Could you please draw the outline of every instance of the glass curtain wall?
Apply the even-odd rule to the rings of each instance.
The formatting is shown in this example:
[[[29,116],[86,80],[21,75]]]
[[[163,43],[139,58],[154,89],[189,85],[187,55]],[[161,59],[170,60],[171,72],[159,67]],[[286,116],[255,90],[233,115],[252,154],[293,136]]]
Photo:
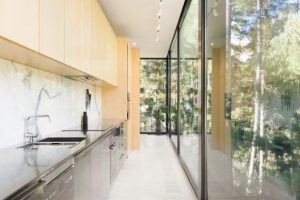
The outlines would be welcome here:
[[[166,69],[166,59],[141,59],[140,82],[140,109],[141,123],[140,125],[141,129],[141,133],[151,133],[162,134],[166,133],[166,128],[167,124],[166,119],[167,108],[166,101],[167,84]]]
[[[170,75],[170,88],[169,92],[170,98],[169,110],[170,116],[170,134],[171,140],[174,145],[176,150],[179,155],[180,160],[198,196],[200,193],[200,182],[199,161],[200,154],[199,150],[200,124],[200,80],[199,39],[198,29],[199,21],[199,8],[198,0],[187,0],[178,25],[178,26],[169,51]]]
[[[298,0],[257,0],[253,1],[237,0],[218,1],[214,0],[207,0],[208,4],[207,17],[208,34],[207,46],[208,52],[211,56],[212,67],[211,90],[211,131],[207,136],[207,162],[208,200],[236,199],[281,200],[300,200],[300,194],[300,59],[300,15],[299,10],[300,6]]]
[[[171,83],[170,91],[170,95],[171,99],[170,104],[170,131],[171,139],[176,148],[177,148],[178,142],[177,119],[177,104],[178,100],[177,95],[178,89],[177,85],[178,81],[178,55],[178,45],[177,34],[176,34],[173,42],[171,48],[170,56],[171,78],[170,85]]]
[[[179,110],[180,114],[180,156],[187,169],[190,174],[195,185],[198,186],[199,166],[198,168],[199,148],[198,144],[199,138],[199,109],[200,103],[198,99],[200,89],[198,86],[200,82],[200,65],[198,57],[198,0],[192,0],[182,24],[180,28],[179,36],[180,46],[179,44],[180,66],[180,74],[179,78],[180,88]]]

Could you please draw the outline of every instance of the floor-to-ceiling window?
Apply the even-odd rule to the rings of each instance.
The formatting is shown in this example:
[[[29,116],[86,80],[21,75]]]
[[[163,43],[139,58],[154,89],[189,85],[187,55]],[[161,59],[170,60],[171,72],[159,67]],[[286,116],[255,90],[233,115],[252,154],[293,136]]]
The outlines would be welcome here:
[[[239,199],[285,200],[300,200],[300,70],[300,15],[299,11],[300,5],[298,0],[257,0],[253,1],[237,0],[222,1],[218,0],[207,0],[208,4],[208,37],[207,44],[212,64],[212,100],[211,131],[207,136],[208,200]]]
[[[200,198],[201,190],[200,185],[201,181],[199,169],[200,155],[200,146],[199,142],[200,134],[200,86],[201,76],[199,40],[199,7],[198,0],[187,0],[182,13],[171,44],[168,56],[169,63],[168,76],[170,85],[168,93],[170,97],[168,108],[170,119],[170,126],[169,133],[173,144],[179,156],[181,162],[192,184],[195,191]]]
[[[178,39],[177,33],[174,38],[173,42],[171,46],[170,57],[170,69],[171,67],[170,74],[171,72],[170,79],[170,86],[171,84],[170,91],[170,111],[170,133],[173,143],[177,148],[178,142],[178,133],[177,128],[178,130],[177,121],[177,111],[178,93],[177,95],[178,89],[178,41],[177,37]]]
[[[179,77],[180,89],[179,107],[180,115],[180,155],[195,184],[198,185],[198,163],[199,153],[198,149],[199,133],[199,111],[200,107],[199,96],[199,84],[200,80],[198,52],[198,0],[192,0],[188,10],[180,28],[179,35],[179,41],[180,69]]]
[[[140,90],[140,109],[141,123],[140,125],[141,129],[141,133],[150,133],[161,134],[166,133],[166,127],[167,121],[166,114],[168,110],[166,102],[167,82],[166,72],[167,66],[166,59],[158,59],[154,58],[152,59],[141,59]]]

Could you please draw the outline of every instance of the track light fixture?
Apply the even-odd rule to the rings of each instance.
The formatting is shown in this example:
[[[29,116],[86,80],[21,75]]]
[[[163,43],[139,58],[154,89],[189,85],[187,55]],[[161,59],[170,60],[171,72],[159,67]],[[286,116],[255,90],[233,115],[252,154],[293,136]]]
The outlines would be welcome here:
[[[160,25],[162,14],[162,10],[163,0],[159,0],[159,9],[157,15],[157,21],[156,32],[156,36],[155,41],[158,42],[160,38],[159,35],[160,37]]]

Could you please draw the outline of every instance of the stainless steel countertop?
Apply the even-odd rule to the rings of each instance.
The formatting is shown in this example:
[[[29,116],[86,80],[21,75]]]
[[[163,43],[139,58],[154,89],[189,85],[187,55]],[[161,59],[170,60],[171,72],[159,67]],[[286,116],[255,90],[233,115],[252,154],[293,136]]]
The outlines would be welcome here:
[[[65,146],[50,146],[40,145],[33,149],[17,148],[23,144],[21,144],[0,150],[0,199],[4,199],[21,190],[25,187],[35,183],[64,163],[99,140],[103,138],[109,134],[109,130],[114,127],[119,125],[126,120],[120,119],[111,119],[112,126],[103,131],[88,131],[85,135],[79,131],[62,131],[46,136],[49,137],[74,137],[83,136],[87,138],[72,148]]]

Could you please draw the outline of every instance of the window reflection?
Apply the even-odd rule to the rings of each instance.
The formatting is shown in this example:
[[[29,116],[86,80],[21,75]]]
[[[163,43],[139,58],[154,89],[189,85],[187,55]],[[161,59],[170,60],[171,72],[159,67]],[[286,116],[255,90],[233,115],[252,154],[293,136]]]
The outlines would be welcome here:
[[[299,1],[295,0],[259,0],[255,1],[233,0],[227,0],[227,7],[219,1],[216,8],[220,16],[208,15],[208,34],[211,33],[214,37],[209,36],[208,44],[212,59],[212,130],[208,137],[208,181],[209,199],[218,199],[235,198],[242,199],[246,198],[273,200],[300,200],[300,97],[299,93],[300,85],[300,24]],[[226,35],[227,37],[226,44],[212,33],[215,28],[212,21],[227,19]],[[225,42],[225,22],[223,39]],[[213,1],[207,4],[213,6]]]
[[[180,101],[180,155],[195,184],[198,186],[198,162],[199,154],[198,149],[199,111],[199,107],[200,103],[198,99],[199,89],[198,85],[200,81],[199,70],[198,47],[198,0],[193,0],[188,10],[180,31]]]
[[[175,38],[172,45],[171,52],[171,94],[170,113],[170,128],[171,138],[173,142],[173,143],[177,148],[177,133],[178,135],[177,128],[177,84],[178,80],[177,76],[178,64],[178,48],[177,35],[175,35]]]

